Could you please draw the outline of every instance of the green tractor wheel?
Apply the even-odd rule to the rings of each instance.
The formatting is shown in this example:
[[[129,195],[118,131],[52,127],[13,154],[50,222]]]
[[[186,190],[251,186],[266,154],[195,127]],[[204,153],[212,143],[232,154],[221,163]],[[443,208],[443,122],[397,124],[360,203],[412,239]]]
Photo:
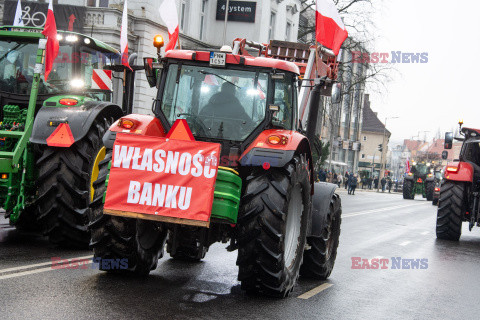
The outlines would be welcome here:
[[[37,218],[45,235],[47,235],[52,243],[64,246],[84,248],[88,246],[90,236],[87,229],[88,217],[88,207],[91,200],[91,175],[95,173],[94,166],[103,147],[102,137],[113,120],[97,119],[92,125],[85,137],[68,148],[46,147],[38,148],[43,151],[37,161],[37,166],[39,171],[38,182]]]

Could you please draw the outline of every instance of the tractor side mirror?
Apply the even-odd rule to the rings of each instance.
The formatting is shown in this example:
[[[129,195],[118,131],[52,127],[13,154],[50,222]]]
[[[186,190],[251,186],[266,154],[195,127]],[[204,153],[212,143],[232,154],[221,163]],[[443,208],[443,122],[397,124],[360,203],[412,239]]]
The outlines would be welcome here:
[[[448,158],[448,151],[443,151],[442,154],[442,159],[445,160]]]
[[[453,139],[453,132],[446,132],[445,135],[444,149],[452,149]]]
[[[333,104],[337,104],[341,102],[342,94],[342,88],[341,83],[334,83],[332,88],[331,101]]]
[[[157,63],[156,63],[154,58],[144,58],[144,67],[146,75],[147,80],[151,88],[157,86],[157,81],[160,77],[162,68],[161,64]]]

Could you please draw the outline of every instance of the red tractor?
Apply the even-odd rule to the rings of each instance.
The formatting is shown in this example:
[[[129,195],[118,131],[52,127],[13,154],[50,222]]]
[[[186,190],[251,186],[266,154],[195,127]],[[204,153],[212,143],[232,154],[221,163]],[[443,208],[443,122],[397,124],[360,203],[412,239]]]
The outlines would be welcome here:
[[[244,291],[283,297],[292,291],[299,275],[325,280],[333,270],[339,241],[341,217],[341,199],[335,192],[336,184],[315,183],[314,165],[310,140],[318,138],[316,132],[320,108],[320,95],[331,95],[334,101],[338,96],[336,80],[337,64],[335,55],[328,50],[310,47],[302,44],[274,41],[264,45],[236,38],[233,50],[211,52],[200,50],[172,50],[157,59],[145,58],[144,63],[150,85],[159,89],[152,108],[156,117],[132,114],[123,117],[111,126],[103,138],[108,150],[105,160],[100,163],[98,180],[94,183],[95,195],[90,214],[91,245],[100,268],[109,271],[101,261],[112,259],[128,259],[128,268],[120,271],[144,275],[156,268],[158,259],[163,256],[164,246],[172,258],[194,261],[202,260],[212,243],[230,241],[227,251],[238,249],[239,280]],[[218,172],[209,227],[193,226],[141,214],[121,215],[103,209],[114,142],[118,132],[164,137],[178,119],[185,119],[196,141],[213,142],[221,145],[221,162]],[[258,51],[258,56],[250,56],[247,46]],[[159,53],[163,40],[153,41]]]
[[[461,128],[462,123],[460,122],[461,133],[464,137],[456,139],[464,141],[460,152],[459,159],[447,164],[444,175],[444,180],[441,187],[438,208],[436,228],[437,238],[456,241],[460,238],[463,221],[468,221],[470,231],[475,225],[480,227],[480,208],[479,204],[480,196],[480,129],[465,128]],[[452,149],[453,133],[446,133],[445,140],[445,149]],[[445,159],[447,154],[442,155]]]

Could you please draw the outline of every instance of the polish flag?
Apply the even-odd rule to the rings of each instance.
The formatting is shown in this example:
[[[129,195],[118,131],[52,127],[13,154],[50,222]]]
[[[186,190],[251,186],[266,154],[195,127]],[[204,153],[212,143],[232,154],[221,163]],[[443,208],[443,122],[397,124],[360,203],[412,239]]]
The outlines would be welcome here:
[[[323,45],[332,50],[337,55],[338,55],[341,45],[348,36],[346,29],[332,0],[316,0],[316,40]]]
[[[169,42],[165,48],[165,52],[170,51],[168,50],[174,49],[179,36],[179,29],[178,16],[176,7],[175,0],[164,0],[159,9],[160,15],[164,22],[167,27],[169,36]]]
[[[42,33],[47,39],[45,54],[45,72],[44,76],[46,81],[48,81],[48,76],[52,69],[54,60],[55,60],[58,54],[59,48],[59,43],[57,37],[57,31],[54,13],[53,10],[52,0],[49,1],[48,11],[45,25]]]
[[[18,0],[15,14],[13,26],[24,26],[23,20],[22,17],[22,13],[21,2],[22,1]]]
[[[128,62],[128,26],[127,5],[127,0],[125,0],[124,5],[122,17],[121,35],[120,39],[121,55],[121,64],[131,69]]]

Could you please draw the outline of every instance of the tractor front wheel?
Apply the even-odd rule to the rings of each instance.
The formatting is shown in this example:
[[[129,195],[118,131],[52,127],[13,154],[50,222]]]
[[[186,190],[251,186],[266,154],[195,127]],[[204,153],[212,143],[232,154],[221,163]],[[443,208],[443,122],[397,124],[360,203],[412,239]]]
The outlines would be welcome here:
[[[409,180],[404,180],[403,189],[403,199],[414,199],[414,191],[413,193],[414,182]]]
[[[432,182],[427,182],[425,187],[426,189],[426,197],[427,201],[433,201],[433,197],[435,185],[435,182],[431,181]]]
[[[436,233],[438,239],[458,241],[461,235],[461,231],[465,204],[464,202],[465,198],[465,184],[460,182],[446,181],[441,188],[440,194],[439,207],[437,212]]]
[[[116,273],[120,272],[125,273],[131,273],[137,275],[148,275],[149,272],[157,267],[158,259],[163,256],[163,249],[167,235],[167,230],[163,224],[151,221],[113,216],[104,214],[103,209],[104,205],[103,198],[106,191],[106,181],[109,170],[108,166],[111,159],[111,152],[108,152],[104,160],[100,162],[98,178],[93,184],[94,190],[94,199],[90,206],[90,221],[89,228],[91,232],[91,240],[90,245],[93,249],[94,253],[94,261],[98,262],[100,270]],[[111,260],[116,261],[125,261],[124,269],[110,269]]]
[[[277,297],[285,297],[292,291],[298,277],[306,241],[307,224],[311,209],[311,186],[309,178],[309,171],[305,156],[297,156],[283,168],[272,168],[266,171],[260,168],[254,169],[247,178],[238,221],[238,255],[237,264],[239,268],[238,278],[241,283],[241,288],[249,293],[260,293]]]
[[[45,235],[47,235],[52,243],[64,246],[84,248],[88,246],[89,234],[87,229],[88,217],[88,207],[91,200],[91,176],[97,156],[103,147],[102,137],[113,119],[109,121],[102,119],[96,119],[84,138],[67,148],[45,146],[41,148],[41,154],[36,163],[39,171],[37,183],[38,187],[37,218]]]

